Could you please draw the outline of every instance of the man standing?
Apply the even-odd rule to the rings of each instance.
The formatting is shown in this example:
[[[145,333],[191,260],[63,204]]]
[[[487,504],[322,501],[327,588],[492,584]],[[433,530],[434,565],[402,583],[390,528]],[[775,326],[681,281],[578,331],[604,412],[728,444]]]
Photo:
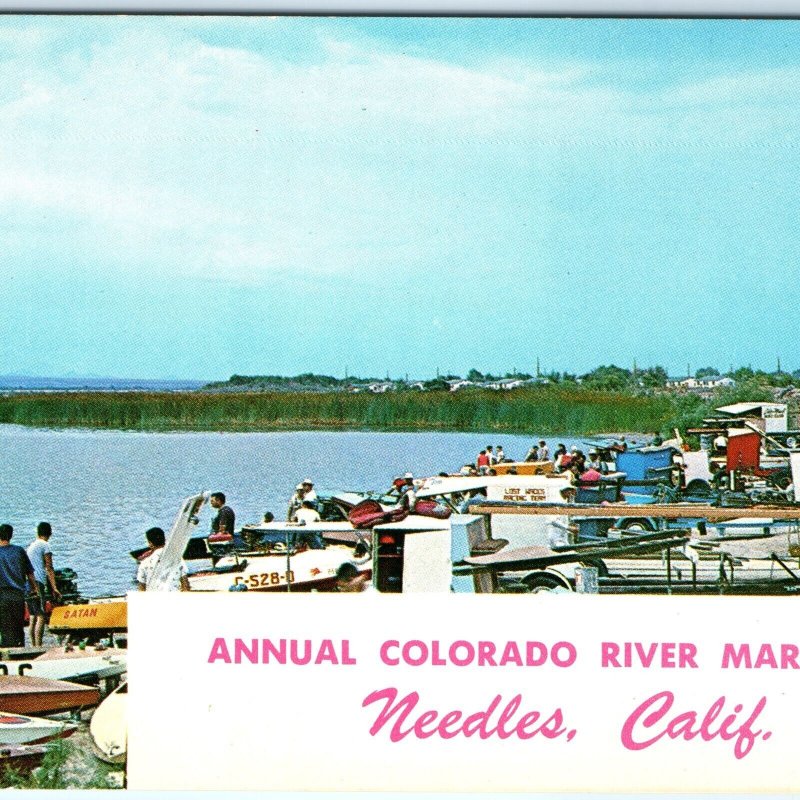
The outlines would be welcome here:
[[[399,505],[405,507],[410,514],[414,513],[417,500],[414,484],[413,473],[407,472],[404,476],[404,484],[401,490]]]
[[[30,617],[31,633],[31,644],[35,647],[41,646],[45,624],[46,614],[44,603],[48,596],[56,600],[61,600],[61,595],[58,590],[53,567],[52,552],[49,543],[52,532],[51,525],[47,522],[40,522],[37,528],[37,537],[32,544],[28,546],[27,553],[32,565],[37,586],[39,590],[38,596],[32,595],[28,597],[28,608]],[[47,592],[49,586],[50,592],[49,596]]]
[[[162,576],[160,581],[156,582],[154,578],[159,563],[164,552],[165,536],[163,529],[155,527],[148,530],[145,534],[146,540],[152,552],[140,562],[137,572],[137,583],[140,591],[188,591],[189,587],[186,566],[182,560],[178,568],[173,574]]]
[[[298,510],[302,508],[305,502],[311,503],[313,508],[316,508],[318,503],[318,497],[313,487],[313,482],[309,479],[305,479],[301,483],[297,484],[296,489],[290,500],[287,515],[287,521],[293,521]]]
[[[215,492],[210,497],[210,503],[211,507],[218,510],[218,512],[211,522],[211,533],[228,533],[233,535],[235,523],[235,515],[232,509],[226,505],[226,497],[224,493],[220,492]]]
[[[32,594],[36,594],[42,600],[35,578],[33,568],[26,552],[23,548],[10,543],[13,533],[13,527],[8,524],[0,524],[0,645],[7,647],[23,647],[25,643],[24,636],[25,586],[27,581]]]
[[[537,457],[539,461],[548,461],[550,457],[549,450],[545,440],[540,440],[539,445]]]

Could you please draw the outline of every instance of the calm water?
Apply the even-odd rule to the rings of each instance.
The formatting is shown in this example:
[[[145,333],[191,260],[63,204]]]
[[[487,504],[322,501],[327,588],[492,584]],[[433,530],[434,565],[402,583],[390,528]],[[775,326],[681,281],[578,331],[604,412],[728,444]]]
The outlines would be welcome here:
[[[409,470],[420,476],[457,469],[489,443],[504,445],[507,457],[523,458],[532,440],[528,437],[473,434],[319,432],[243,433],[147,433],[78,430],[54,431],[0,425],[0,521],[14,525],[14,543],[26,546],[35,537],[35,526],[41,519],[53,523],[54,566],[70,566],[78,573],[80,590],[86,597],[120,593],[131,587],[135,567],[128,551],[144,545],[144,530],[157,525],[168,531],[182,498],[200,491],[224,491],[237,515],[237,525],[259,520],[268,509],[282,518],[295,485],[306,476],[313,479],[318,489],[380,490],[388,488],[392,477]],[[211,513],[207,505],[201,518],[200,530],[209,529]]]

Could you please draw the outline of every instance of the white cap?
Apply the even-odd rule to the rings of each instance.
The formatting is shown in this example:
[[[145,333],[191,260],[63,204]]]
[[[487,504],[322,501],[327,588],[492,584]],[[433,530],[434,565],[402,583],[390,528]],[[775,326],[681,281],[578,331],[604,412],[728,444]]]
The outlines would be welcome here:
[[[406,472],[403,477],[406,479],[413,479],[413,474],[410,472]]]
[[[304,484],[302,483],[298,484],[297,483],[296,490],[301,490],[304,488]]]
[[[571,452],[577,452],[577,446],[573,445],[571,448]]]
[[[309,479],[308,478],[303,480],[301,485],[309,485],[313,486],[313,482]]]

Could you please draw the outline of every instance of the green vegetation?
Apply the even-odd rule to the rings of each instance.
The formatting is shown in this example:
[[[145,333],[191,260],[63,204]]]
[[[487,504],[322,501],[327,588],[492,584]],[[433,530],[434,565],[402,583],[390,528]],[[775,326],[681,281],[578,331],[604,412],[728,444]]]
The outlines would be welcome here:
[[[1,779],[0,786],[7,788],[35,790],[54,789],[58,790],[71,789],[112,789],[119,788],[119,783],[111,776],[114,771],[119,772],[120,768],[100,763],[89,754],[81,753],[74,743],[63,740],[58,740],[48,744],[48,749],[40,766],[29,773],[20,772],[12,768],[7,769]]]
[[[40,427],[77,427],[140,430],[199,430],[250,431],[319,429],[407,431],[429,430],[524,433],[537,435],[566,433],[583,434],[617,431],[668,431],[674,424],[696,424],[711,406],[697,397],[662,394],[638,395],[561,384],[528,387],[502,392],[482,389],[460,392],[431,391],[372,393],[204,392],[165,393],[111,392],[17,394],[0,397],[0,422]]]

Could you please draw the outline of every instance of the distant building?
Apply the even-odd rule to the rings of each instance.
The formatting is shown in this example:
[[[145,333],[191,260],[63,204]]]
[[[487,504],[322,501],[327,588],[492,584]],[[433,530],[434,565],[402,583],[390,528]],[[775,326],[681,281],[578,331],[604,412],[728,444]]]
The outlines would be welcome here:
[[[709,392],[719,388],[729,388],[735,386],[736,382],[732,378],[725,376],[710,376],[699,378],[690,376],[683,378],[668,378],[666,384],[666,388],[680,391]]]
[[[464,379],[460,379],[456,380],[452,380],[446,381],[449,387],[449,391],[454,392],[464,388],[474,386],[474,382]]]

